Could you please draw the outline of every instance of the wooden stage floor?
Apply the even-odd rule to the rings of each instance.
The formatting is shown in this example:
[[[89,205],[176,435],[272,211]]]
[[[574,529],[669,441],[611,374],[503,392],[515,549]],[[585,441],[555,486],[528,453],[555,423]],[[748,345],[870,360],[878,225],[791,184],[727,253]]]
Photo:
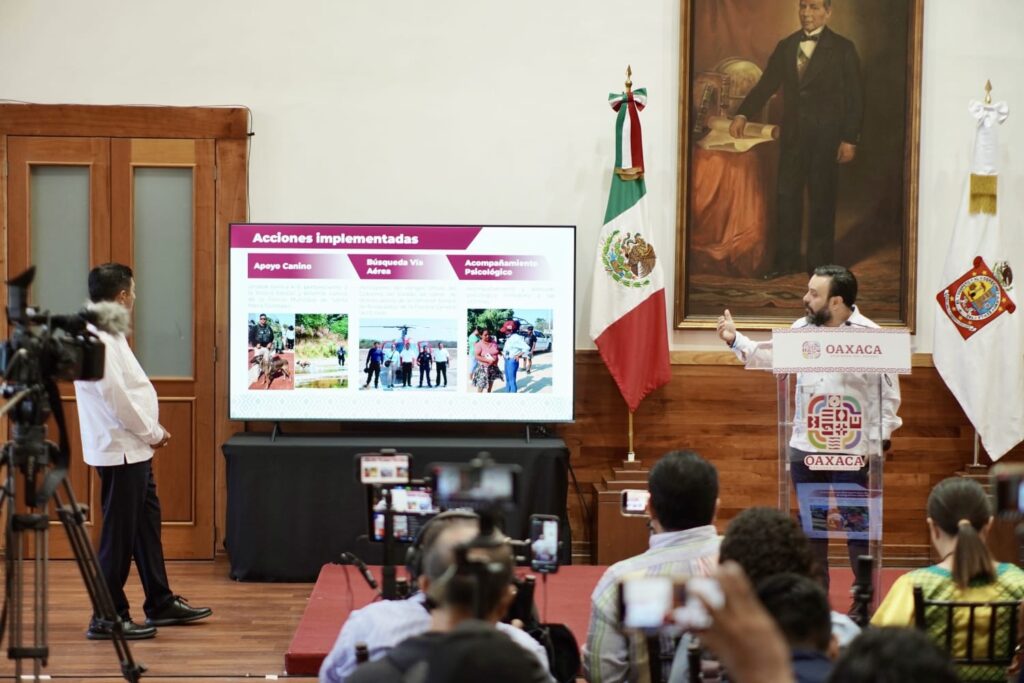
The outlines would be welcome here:
[[[192,605],[213,607],[214,613],[209,619],[187,626],[161,628],[154,639],[129,643],[134,657],[148,668],[144,682],[217,680],[221,683],[271,677],[284,678],[284,654],[306,606],[313,583],[267,583],[237,582],[229,578],[228,560],[222,556],[215,561],[167,563],[171,589],[186,597]],[[91,613],[90,603],[76,565],[72,561],[52,560],[49,569],[50,613],[49,627],[50,663],[42,673],[60,681],[116,682],[123,679],[110,641],[89,641],[84,636]],[[126,586],[135,621],[143,621],[141,585],[134,571]],[[6,634],[0,658],[0,680],[14,679],[14,663],[6,658]],[[293,681],[316,681],[307,677],[286,677]]]

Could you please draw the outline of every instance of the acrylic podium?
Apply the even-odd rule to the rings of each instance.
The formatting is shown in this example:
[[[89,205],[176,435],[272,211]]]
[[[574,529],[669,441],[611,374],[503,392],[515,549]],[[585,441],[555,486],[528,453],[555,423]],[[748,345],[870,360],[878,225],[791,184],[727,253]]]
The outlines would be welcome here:
[[[746,368],[773,371],[777,385],[778,507],[790,512],[794,492],[801,526],[814,545],[826,552],[829,540],[845,541],[853,565],[857,555],[870,554],[874,560],[873,585],[877,587],[882,563],[883,507],[883,420],[886,395],[898,390],[897,375],[911,372],[910,336],[906,329],[849,327],[807,327],[773,331],[772,341],[760,343],[747,358]],[[877,605],[877,590],[873,602]]]

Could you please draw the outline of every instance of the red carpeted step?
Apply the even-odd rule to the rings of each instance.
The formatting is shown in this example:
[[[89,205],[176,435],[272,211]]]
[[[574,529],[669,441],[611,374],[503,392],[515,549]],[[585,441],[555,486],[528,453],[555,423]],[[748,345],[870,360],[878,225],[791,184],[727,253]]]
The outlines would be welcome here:
[[[336,565],[324,565],[311,594],[306,609],[285,655],[285,671],[292,675],[317,675],[321,662],[333,645],[341,628],[349,613],[371,602],[376,595],[366,584],[355,568]],[[535,600],[543,622],[566,624],[582,647],[585,640],[589,619],[591,592],[607,567],[578,565],[561,567],[558,573],[550,576],[546,588],[539,577]],[[846,612],[850,605],[850,594],[853,578],[850,568],[834,568],[831,573],[830,600],[837,611]],[[884,568],[882,572],[879,596],[884,596],[895,580],[907,570]],[[373,572],[380,583],[380,567],[371,567]]]
[[[317,675],[321,662],[333,645],[348,614],[372,601],[375,595],[355,568],[336,565],[324,565],[311,594],[306,609],[285,655],[285,671],[292,675]],[[590,594],[606,568],[595,566],[569,566],[560,568],[559,572],[549,577],[546,589],[540,577],[535,600],[544,622],[566,624],[582,646],[588,627]],[[380,583],[380,567],[370,567]]]

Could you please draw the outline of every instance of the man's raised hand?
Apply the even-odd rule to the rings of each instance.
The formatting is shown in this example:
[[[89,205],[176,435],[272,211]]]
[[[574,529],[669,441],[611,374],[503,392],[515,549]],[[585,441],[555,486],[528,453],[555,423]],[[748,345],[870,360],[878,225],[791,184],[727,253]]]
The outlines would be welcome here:
[[[725,309],[723,315],[718,318],[717,325],[717,334],[724,342],[731,346],[735,341],[737,332],[736,327],[729,310]]]

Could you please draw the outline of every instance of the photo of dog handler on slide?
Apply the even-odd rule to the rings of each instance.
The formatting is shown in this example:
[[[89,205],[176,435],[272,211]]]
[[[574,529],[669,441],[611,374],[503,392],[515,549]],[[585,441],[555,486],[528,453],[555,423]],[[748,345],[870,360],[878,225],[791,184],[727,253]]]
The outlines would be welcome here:
[[[257,390],[261,389],[290,390],[294,388],[295,361],[295,349],[286,349],[285,333],[288,328],[295,326],[295,314],[287,314],[257,312],[249,314],[248,345],[248,373],[249,389]]]

